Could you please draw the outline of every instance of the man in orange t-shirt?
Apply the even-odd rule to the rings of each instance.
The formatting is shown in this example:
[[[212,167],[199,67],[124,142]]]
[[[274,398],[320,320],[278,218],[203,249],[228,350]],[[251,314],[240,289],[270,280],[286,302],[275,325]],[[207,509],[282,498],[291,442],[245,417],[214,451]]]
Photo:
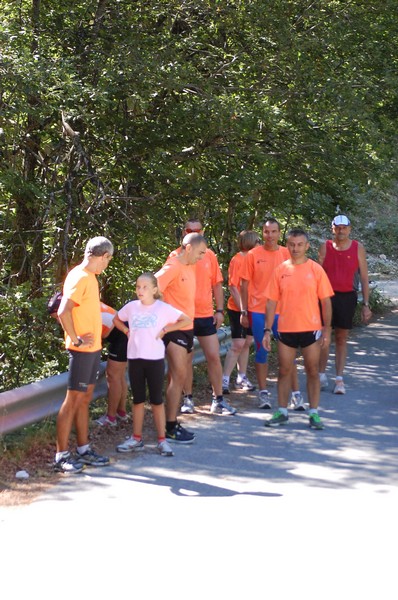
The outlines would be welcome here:
[[[267,297],[266,320],[263,343],[268,352],[271,348],[271,332],[277,304],[279,308],[278,333],[278,357],[279,361],[278,382],[278,408],[271,418],[265,422],[266,426],[275,427],[288,422],[288,400],[292,371],[297,350],[301,347],[307,378],[307,394],[310,407],[309,414],[309,426],[316,429],[324,429],[323,424],[318,415],[318,408],[320,395],[319,362],[321,347],[330,343],[331,325],[331,300],[333,289],[323,268],[305,255],[309,247],[308,235],[304,230],[297,228],[290,231],[287,237],[287,247],[291,257],[276,268],[266,290]]]
[[[194,334],[197,338],[206,358],[209,377],[213,390],[213,398],[210,411],[214,414],[225,415],[232,415],[236,413],[236,409],[232,408],[223,397],[222,388],[222,377],[223,371],[220,356],[219,342],[217,332],[224,320],[224,305],[223,278],[216,255],[208,247],[203,258],[196,266],[196,287],[194,325]],[[184,385],[184,398],[181,413],[194,413],[194,403],[192,398],[193,376],[192,355],[189,362]],[[203,227],[201,221],[195,218],[191,218],[186,222],[183,232],[183,236],[192,233],[203,234]],[[172,252],[170,256],[178,255],[180,249]]]
[[[241,322],[244,327],[251,327],[255,343],[255,366],[259,392],[259,408],[266,409],[271,409],[271,395],[267,388],[268,364],[268,353],[264,348],[262,344],[265,322],[265,312],[267,299],[265,291],[275,268],[289,257],[289,251],[278,243],[281,234],[280,223],[274,218],[270,217],[264,222],[262,234],[264,243],[250,250],[246,256],[241,275]],[[273,324],[274,335],[277,336],[277,315]]]
[[[191,233],[184,236],[180,253],[168,258],[160,270],[155,274],[163,300],[181,311],[193,319],[195,312],[196,278],[195,272],[197,263],[203,260],[206,250],[206,243],[204,237],[196,233]],[[184,444],[188,444],[194,441],[194,434],[181,426],[177,420],[177,415],[186,375],[190,362],[189,358],[193,351],[193,324],[186,328],[165,334],[162,339],[166,346],[166,353],[168,365],[168,382],[166,392],[166,437],[168,441]]]
[[[66,473],[79,473],[86,465],[95,466],[103,466],[109,463],[109,458],[98,454],[91,449],[88,440],[89,407],[98,375],[102,344],[102,323],[97,276],[108,266],[113,254],[113,245],[107,238],[100,236],[92,239],[87,243],[83,262],[69,272],[64,282],[62,299],[58,311],[58,318],[65,332],[65,344],[70,356],[67,393],[57,417],[57,448],[54,465],[54,471]],[[77,453],[78,459],[74,460],[68,449],[69,438],[73,425],[75,425],[77,438]]]

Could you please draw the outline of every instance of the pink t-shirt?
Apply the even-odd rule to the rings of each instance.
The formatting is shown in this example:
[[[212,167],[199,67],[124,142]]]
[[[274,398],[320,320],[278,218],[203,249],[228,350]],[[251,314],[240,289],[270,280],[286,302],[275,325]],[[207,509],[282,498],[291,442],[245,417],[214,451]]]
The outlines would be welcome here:
[[[148,305],[143,305],[139,299],[128,303],[118,311],[117,315],[123,322],[127,322],[130,330],[127,349],[127,359],[134,359],[139,358],[143,359],[156,360],[164,358],[165,354],[165,347],[162,339],[155,339],[158,334],[167,324],[176,322],[183,312],[164,302],[157,300],[152,304]]]

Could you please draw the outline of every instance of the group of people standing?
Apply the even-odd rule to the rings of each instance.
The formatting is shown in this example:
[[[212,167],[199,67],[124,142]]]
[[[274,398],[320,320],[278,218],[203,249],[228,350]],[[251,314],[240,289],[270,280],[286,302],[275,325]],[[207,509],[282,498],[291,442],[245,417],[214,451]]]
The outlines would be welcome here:
[[[357,300],[355,285],[359,274],[363,298],[362,319],[370,320],[368,277],[365,250],[360,243],[350,239],[351,225],[346,215],[338,215],[332,222],[333,240],[321,246],[318,263],[307,257],[309,242],[307,233],[299,228],[288,231],[286,248],[278,244],[282,231],[276,218],[267,218],[263,226],[263,240],[253,231],[243,231],[239,236],[239,251],[231,260],[228,273],[229,300],[227,305],[232,341],[231,347],[222,366],[217,331],[224,321],[223,278],[216,255],[207,245],[201,221],[195,218],[185,222],[181,246],[170,254],[158,273],[143,273],[136,282],[136,299],[111,314],[109,330],[116,337],[116,359],[110,343],[108,364],[115,357],[119,381],[124,375],[127,357],[133,404],[133,431],[130,437],[116,447],[118,452],[134,452],[144,449],[142,434],[147,387],[158,438],[158,450],[162,456],[173,456],[171,443],[191,444],[196,435],[181,425],[177,413],[194,413],[192,352],[195,335],[204,353],[213,394],[210,412],[217,415],[233,415],[237,412],[224,397],[230,393],[230,380],[233,369],[237,367],[236,388],[251,391],[257,387],[247,377],[250,346],[255,343],[255,368],[260,409],[272,409],[272,399],[267,387],[268,363],[272,333],[278,344],[278,407],[265,426],[275,427],[288,422],[288,405],[297,410],[305,410],[304,399],[299,389],[296,364],[297,351],[301,350],[306,371],[310,427],[322,430],[324,426],[318,414],[320,388],[327,385],[325,371],[333,325],[336,338],[336,372],[335,393],[345,393],[343,378],[348,333],[351,328]],[[105,269],[113,255],[113,245],[107,238],[98,237],[88,241],[83,262],[70,271],[65,281],[58,317],[65,332],[65,343],[70,356],[68,390],[57,419],[57,450],[53,467],[60,472],[80,472],[86,465],[101,466],[109,463],[109,458],[97,454],[88,442],[89,403],[92,397],[100,361],[103,333],[97,276]],[[121,382],[116,393],[108,400],[108,414],[100,419],[100,424],[113,424],[126,417],[124,396]],[[74,456],[67,447],[73,423],[76,429],[77,451]],[[164,407],[163,392],[166,357],[168,368]]]

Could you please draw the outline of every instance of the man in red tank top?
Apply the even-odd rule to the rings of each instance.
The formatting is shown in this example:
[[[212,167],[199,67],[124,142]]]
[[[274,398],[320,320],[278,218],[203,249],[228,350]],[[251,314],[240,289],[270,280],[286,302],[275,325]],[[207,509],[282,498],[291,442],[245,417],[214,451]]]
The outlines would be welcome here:
[[[349,331],[353,326],[353,319],[357,302],[356,280],[359,274],[363,296],[362,317],[363,322],[368,322],[372,315],[369,305],[369,291],[368,272],[365,249],[360,242],[350,239],[351,225],[349,218],[344,215],[337,215],[332,222],[333,240],[329,240],[322,244],[319,250],[319,261],[328,275],[335,294],[332,299],[332,324],[335,334],[335,358],[336,380],[333,392],[337,394],[345,394],[345,387],[343,379],[343,373],[346,362],[347,352],[347,343]],[[321,389],[326,389],[328,384],[327,377],[325,373],[329,355],[329,346],[324,346],[321,351],[319,371],[321,385]]]

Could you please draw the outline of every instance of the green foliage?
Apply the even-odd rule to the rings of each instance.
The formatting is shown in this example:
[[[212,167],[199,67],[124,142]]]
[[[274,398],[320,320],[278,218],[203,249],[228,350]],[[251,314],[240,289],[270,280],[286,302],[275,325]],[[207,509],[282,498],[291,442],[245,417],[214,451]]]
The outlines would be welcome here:
[[[63,335],[57,322],[46,314],[45,300],[40,298],[31,299],[28,284],[4,291],[0,296],[0,344],[2,351],[0,358],[0,390],[4,391],[65,371],[67,366],[66,352],[61,352],[63,342]]]
[[[329,222],[337,207],[355,212],[358,198],[383,185],[385,190],[396,177],[397,52],[398,28],[393,0],[369,3],[334,0],[308,4],[300,0],[275,0],[264,9],[264,1],[154,0],[138,2],[98,0],[20,0],[3,0],[0,21],[0,254],[1,302],[12,313],[2,317],[7,345],[3,347],[6,385],[29,380],[28,364],[40,365],[34,344],[24,328],[28,317],[50,336],[43,312],[30,313],[38,300],[62,282],[68,268],[80,261],[86,240],[96,234],[106,234],[116,245],[116,257],[100,281],[104,300],[117,307],[131,297],[137,275],[144,270],[158,270],[171,250],[179,244],[179,228],[187,215],[196,214],[204,221],[210,246],[217,251],[225,273],[238,231],[244,228],[258,228],[265,214],[275,213],[284,226]],[[377,226],[393,248],[393,228],[380,221]],[[42,375],[58,368],[45,360]]]

